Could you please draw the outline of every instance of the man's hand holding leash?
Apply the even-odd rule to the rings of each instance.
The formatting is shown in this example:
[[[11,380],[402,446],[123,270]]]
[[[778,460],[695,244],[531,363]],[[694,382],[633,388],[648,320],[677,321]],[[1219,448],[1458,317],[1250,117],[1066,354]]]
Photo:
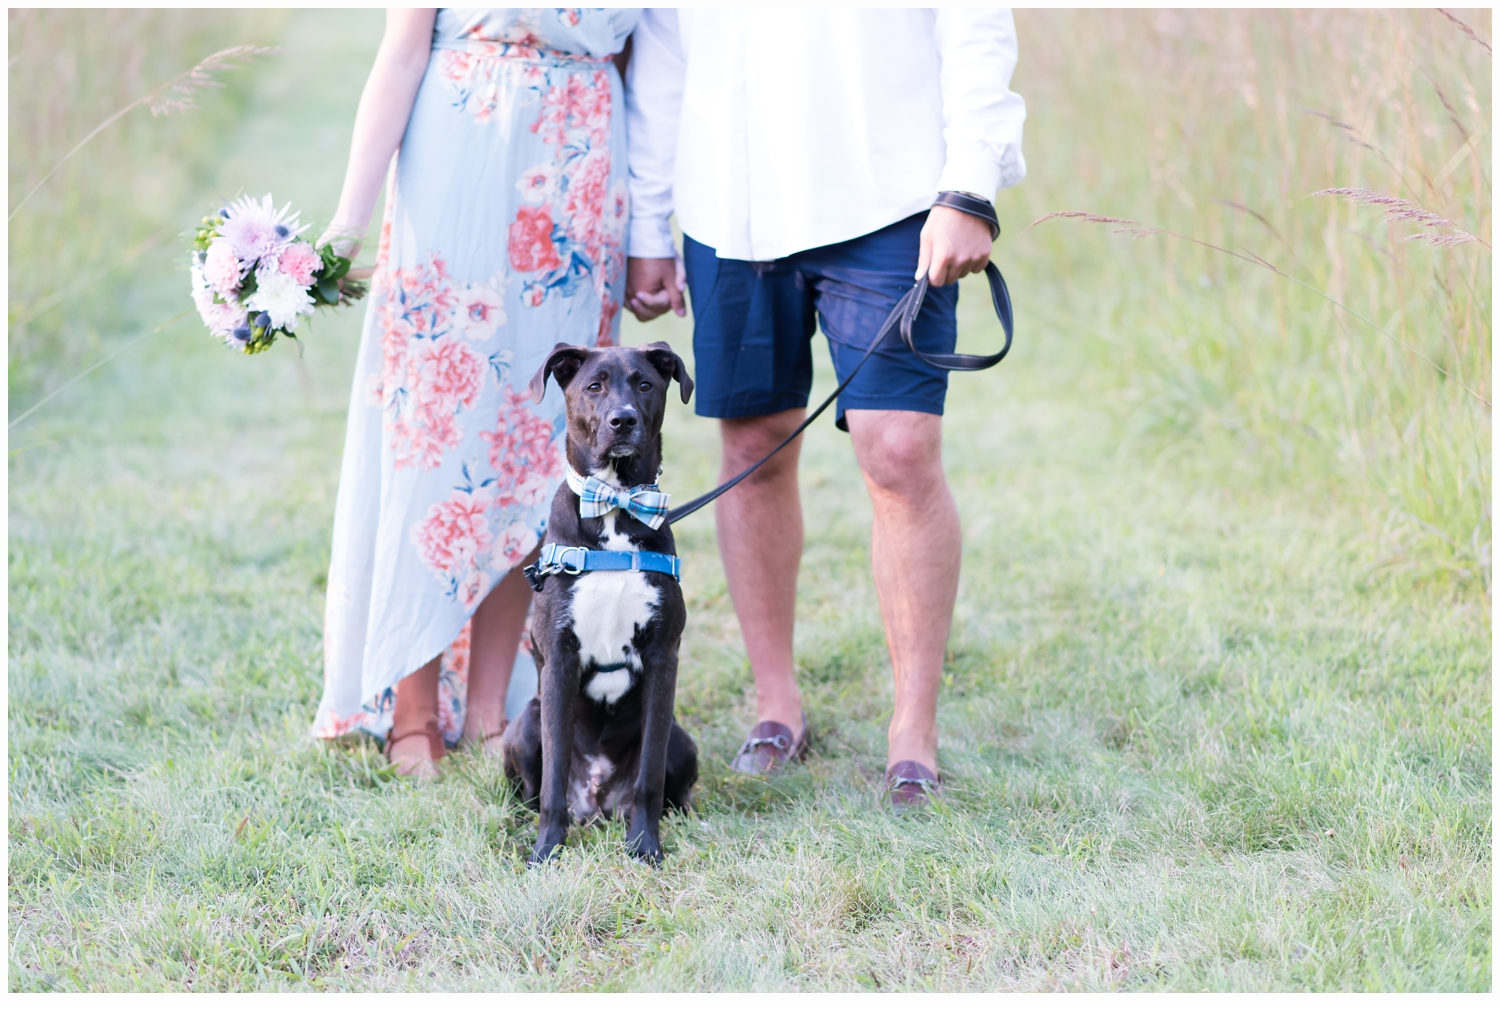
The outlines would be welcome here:
[[[921,231],[919,257],[915,280],[927,275],[931,286],[942,287],[968,275],[982,271],[989,262],[993,241],[990,227],[983,218],[946,206],[934,206]]]

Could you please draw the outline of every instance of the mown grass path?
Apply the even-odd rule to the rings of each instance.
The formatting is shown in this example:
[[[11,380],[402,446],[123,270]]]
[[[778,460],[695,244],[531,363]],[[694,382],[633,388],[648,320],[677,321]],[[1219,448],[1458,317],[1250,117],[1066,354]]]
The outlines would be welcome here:
[[[868,568],[868,507],[845,437],[826,424],[809,435],[802,468],[809,541],[800,585],[798,654],[815,741],[807,764],[772,784],[735,779],[724,766],[749,720],[748,675],[706,512],[682,525],[689,619],[678,709],[706,755],[696,814],[667,822],[667,866],[653,872],[626,859],[619,825],[575,831],[558,866],[524,869],[534,819],[511,799],[495,764],[460,753],[431,789],[392,780],[373,748],[319,745],[307,734],[319,691],[322,593],[357,318],[321,319],[300,362],[293,347],[242,360],[185,323],[145,344],[12,434],[9,516],[9,967],[12,990],[166,988],[1489,989],[1491,949],[1490,634],[1486,600],[1366,578],[1356,515],[1298,490],[1237,478],[1233,460],[1184,463],[1131,444],[1111,393],[1079,372],[1070,329],[1050,322],[1048,269],[1019,241],[1001,249],[1018,298],[1018,351],[997,371],[953,379],[946,454],[965,529],[964,574],[940,716],[948,799],[928,814],[894,818],[879,796],[890,681]],[[333,15],[305,14],[294,23],[294,50],[263,85],[222,183],[331,207],[351,108],[373,39],[335,35]],[[715,428],[679,407],[668,420],[667,489],[686,497],[708,486],[716,460]],[[965,293],[966,341],[989,342],[979,290]],[[165,317],[186,301],[180,277],[165,273],[155,288]],[[670,321],[625,334],[688,345],[687,326]]]

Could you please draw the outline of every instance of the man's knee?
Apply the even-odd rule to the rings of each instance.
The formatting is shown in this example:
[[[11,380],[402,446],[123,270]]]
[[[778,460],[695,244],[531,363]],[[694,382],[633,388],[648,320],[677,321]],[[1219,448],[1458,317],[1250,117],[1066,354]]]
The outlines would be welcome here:
[[[763,458],[783,442],[802,420],[804,411],[797,410],[759,417],[728,419],[721,420],[724,470],[738,473]],[[787,448],[760,468],[750,480],[764,479],[796,468],[796,445]]]
[[[872,490],[905,498],[922,498],[937,492],[945,486],[941,455],[941,416],[911,411],[850,411],[846,414],[860,467]]]

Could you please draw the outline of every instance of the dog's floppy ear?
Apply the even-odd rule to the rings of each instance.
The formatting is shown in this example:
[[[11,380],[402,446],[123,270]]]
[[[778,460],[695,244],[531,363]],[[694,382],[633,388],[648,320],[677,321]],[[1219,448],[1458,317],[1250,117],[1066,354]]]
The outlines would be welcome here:
[[[687,404],[693,391],[694,383],[685,364],[666,342],[654,342],[640,347],[654,367],[670,381],[675,378],[680,384],[682,401]]]
[[[535,403],[541,403],[545,395],[548,375],[555,375],[560,387],[565,388],[585,361],[590,352],[589,348],[558,343],[529,384],[529,390]]]

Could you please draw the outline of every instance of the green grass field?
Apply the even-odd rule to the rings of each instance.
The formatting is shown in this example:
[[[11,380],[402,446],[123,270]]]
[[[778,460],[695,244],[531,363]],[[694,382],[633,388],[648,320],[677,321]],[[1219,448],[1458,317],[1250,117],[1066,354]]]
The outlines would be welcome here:
[[[320,317],[304,344],[248,359],[219,347],[190,319],[145,338],[11,430],[9,462],[8,967],[11,991],[164,989],[1485,990],[1491,989],[1490,250],[1478,242],[1433,250],[1375,211],[1307,194],[1338,185],[1396,192],[1489,242],[1490,58],[1440,14],[1177,14],[1020,15],[1031,179],[1001,197],[998,259],[1016,293],[1017,349],[997,370],[952,379],[945,451],[965,530],[964,576],[939,715],[947,799],[924,815],[893,817],[879,793],[891,684],[868,566],[868,506],[846,438],[827,423],[809,433],[802,466],[807,533],[796,644],[814,740],[808,763],[770,784],[733,777],[725,767],[752,715],[749,675],[706,512],[679,528],[689,608],[677,709],[706,758],[695,813],[665,822],[666,866],[654,872],[626,858],[620,825],[575,830],[557,866],[524,868],[535,819],[511,797],[495,762],[459,753],[435,787],[395,781],[372,746],[324,746],[308,735],[321,685],[322,595],[359,313]],[[286,46],[181,118],[136,113],[49,183],[10,223],[10,418],[189,304],[178,235],[222,194],[271,192],[315,217],[333,210],[357,97],[381,30],[378,14],[312,11],[221,19],[170,11],[78,29],[79,13],[11,18],[11,201],[105,114],[224,44]],[[711,486],[717,430],[678,404],[668,419],[666,489],[685,497]],[[1033,219],[1070,208],[1129,219],[1269,258],[1386,331],[1255,265],[1161,234],[1136,241],[1091,224]],[[37,125],[59,86],[37,46],[94,46],[77,64],[104,80],[67,129]],[[980,286],[964,289],[964,348],[998,340]],[[685,321],[625,326],[625,341],[691,342]],[[1488,42],[1489,13],[1457,13]],[[822,350],[816,396],[832,387]]]

